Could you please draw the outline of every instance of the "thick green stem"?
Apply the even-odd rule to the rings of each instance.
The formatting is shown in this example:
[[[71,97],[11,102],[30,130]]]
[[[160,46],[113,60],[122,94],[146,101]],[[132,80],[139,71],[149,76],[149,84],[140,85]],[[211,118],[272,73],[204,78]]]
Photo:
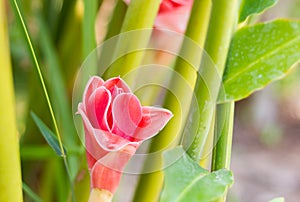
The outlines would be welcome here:
[[[215,145],[213,152],[212,159],[212,171],[223,169],[223,168],[230,169],[230,165],[232,145],[233,130],[234,120],[234,103],[232,100],[232,102],[221,104],[217,106],[216,117],[214,141],[214,145]],[[214,201],[216,202],[225,202],[226,200],[226,194],[218,199]]]
[[[204,0],[200,1],[195,1],[191,14],[190,20],[187,29],[186,36],[190,38],[185,38],[179,55],[183,58],[177,58],[174,70],[181,75],[188,86],[192,87],[194,85],[196,77],[196,73],[195,69],[199,66],[200,62],[201,51],[199,52],[204,45],[209,20],[211,4],[211,0]],[[163,150],[179,144],[180,136],[183,128],[180,120],[186,120],[186,119],[192,96],[182,85],[182,81],[178,81],[179,77],[172,77],[171,85],[174,90],[174,94],[180,99],[182,100],[181,107],[178,103],[175,97],[171,93],[167,93],[164,106],[172,111],[174,115],[173,119],[168,124],[164,130],[158,136],[154,138],[149,151],[150,153]],[[161,171],[141,175],[139,183],[135,194],[134,201],[141,202],[148,202],[157,201],[163,182],[163,175]],[[157,168],[162,162],[158,159],[153,160],[148,159],[145,166],[155,164]],[[193,42],[189,41],[193,39]]]
[[[228,169],[230,168],[230,160],[231,156],[232,140],[233,131],[234,117],[234,102],[230,102],[230,103],[221,104],[217,106],[216,116],[215,131],[214,138],[215,146],[213,152],[212,171],[214,171],[225,168]]]
[[[235,28],[237,23],[238,5],[238,0],[214,0],[210,25],[206,42],[205,49],[216,65],[217,71],[220,77],[222,77],[225,67],[228,51],[233,31]],[[224,127],[220,139],[217,139],[218,135],[215,135],[214,144],[217,144],[213,154],[213,163],[212,170],[229,167],[232,135],[234,103],[227,103],[217,107],[216,116],[216,129],[215,134],[217,134],[222,127]],[[194,141],[191,148],[189,149],[189,153],[195,160],[199,160],[205,142],[207,138],[209,126],[212,122],[212,118],[215,110],[214,106],[210,106],[210,110],[204,110],[207,107],[205,102],[199,101],[200,113],[202,108],[204,112],[200,121],[200,125]],[[223,87],[214,80],[207,80],[210,81],[203,86],[208,88],[211,93],[214,86]],[[202,85],[196,86],[196,94],[201,94]],[[219,198],[218,201],[225,201],[226,196]],[[218,95],[213,91],[213,99],[215,99],[214,95]],[[207,78],[210,78],[209,73]]]
[[[192,145],[188,148],[188,153],[195,161],[199,161],[209,132],[210,125],[212,124],[212,120],[215,108],[215,104],[221,83],[221,79],[225,66],[228,51],[233,31],[237,21],[237,16],[238,0],[212,0],[213,4],[211,18],[205,46],[205,49],[215,65],[217,69],[213,70],[208,69],[205,60],[200,69],[202,77],[197,77],[195,92],[198,99],[198,106],[200,110],[200,121],[196,124],[197,132],[193,139]],[[192,113],[189,113],[193,116],[197,116]],[[191,119],[195,121],[194,117]]]
[[[121,33],[132,31],[130,35],[126,34],[120,36],[116,45],[116,50],[114,54],[113,60],[116,60],[111,66],[108,72],[103,77],[107,78],[120,75],[123,76],[131,70],[139,67],[142,61],[144,55],[144,51],[140,51],[146,48],[149,40],[151,36],[151,30],[148,30],[153,27],[154,21],[160,4],[160,0],[132,0],[129,6],[125,16],[124,22],[122,26]],[[133,31],[138,30],[140,31]]]
[[[17,132],[16,120],[15,113],[15,105],[13,85],[13,81],[11,69],[8,40],[8,32],[6,24],[5,5],[4,6],[5,1],[1,1],[0,4],[0,73],[0,95],[1,99],[0,108],[1,113],[0,120],[0,153],[1,157],[0,166],[0,191],[1,189],[0,201],[10,201],[19,202],[23,201],[22,196],[22,188],[21,171],[19,151],[19,138]]]

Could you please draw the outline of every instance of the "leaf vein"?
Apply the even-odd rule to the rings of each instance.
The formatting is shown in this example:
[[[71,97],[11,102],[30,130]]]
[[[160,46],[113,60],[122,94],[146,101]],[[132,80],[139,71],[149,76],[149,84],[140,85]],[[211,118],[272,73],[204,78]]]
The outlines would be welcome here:
[[[253,67],[253,66],[257,64],[264,59],[272,55],[273,54],[275,54],[280,51],[285,47],[288,46],[296,41],[300,39],[300,35],[299,35],[294,38],[290,40],[287,41],[276,48],[264,54],[256,60],[249,64],[249,65],[242,68],[241,67],[242,71],[240,71],[230,77],[226,80],[224,81],[224,85],[229,83],[237,77]]]

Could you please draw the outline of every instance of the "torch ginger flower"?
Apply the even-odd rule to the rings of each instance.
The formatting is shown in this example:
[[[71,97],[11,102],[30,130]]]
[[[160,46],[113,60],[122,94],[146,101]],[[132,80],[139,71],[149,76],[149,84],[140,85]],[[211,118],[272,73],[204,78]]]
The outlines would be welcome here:
[[[173,117],[172,113],[168,110],[156,107],[142,106],[137,98],[131,91],[125,82],[119,77],[112,78],[104,82],[100,77],[92,76],[88,82],[83,95],[83,101],[78,106],[78,112],[81,116],[83,121],[85,133],[85,142],[88,165],[91,176],[91,183],[92,193],[96,190],[104,190],[105,194],[111,197],[115,192],[120,181],[122,171],[127,163],[134,154],[143,141],[152,137],[158,133],[167,123]]]

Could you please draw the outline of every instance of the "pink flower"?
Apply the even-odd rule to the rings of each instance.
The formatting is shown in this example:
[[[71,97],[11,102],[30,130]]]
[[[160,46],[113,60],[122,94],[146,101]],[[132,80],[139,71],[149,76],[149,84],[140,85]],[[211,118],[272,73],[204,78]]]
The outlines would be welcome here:
[[[100,77],[92,76],[89,81],[84,92],[83,101],[78,106],[78,113],[82,116],[85,132],[85,141],[88,165],[91,175],[91,187],[107,190],[114,194],[120,180],[122,170],[143,141],[152,137],[158,133],[167,123],[173,115],[170,111],[162,108],[142,106],[137,98],[130,90],[126,83],[120,77],[112,78],[104,82]]]
[[[162,29],[166,29],[174,31],[181,33],[184,33],[186,29],[190,14],[193,3],[193,0],[162,0],[154,25],[157,28]],[[131,0],[123,0],[129,5],[130,1]]]

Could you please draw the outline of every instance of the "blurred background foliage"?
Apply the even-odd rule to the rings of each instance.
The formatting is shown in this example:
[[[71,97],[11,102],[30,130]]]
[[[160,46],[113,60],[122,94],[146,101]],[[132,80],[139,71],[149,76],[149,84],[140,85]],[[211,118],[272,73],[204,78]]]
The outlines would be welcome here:
[[[89,190],[84,150],[78,138],[73,122],[71,110],[72,88],[77,71],[87,55],[98,43],[119,33],[122,21],[127,8],[123,1],[111,0],[18,0],[19,4],[27,23],[34,47],[43,71],[63,137],[63,142],[68,149],[71,177],[76,183],[75,190],[81,190],[77,200],[82,202]],[[300,176],[299,172],[300,164],[298,155],[300,151],[300,101],[299,97],[300,87],[300,69],[295,67],[285,79],[273,83],[267,88],[238,103],[236,112],[232,167],[235,177],[235,184],[232,189],[229,201],[266,201],[277,196],[284,196],[287,201],[296,202],[300,197],[298,190],[300,189]],[[56,156],[41,135],[30,116],[30,111],[34,111],[48,126],[52,126],[51,119],[38,77],[31,58],[26,40],[20,26],[17,22],[8,1],[7,2],[8,22],[16,101],[18,131],[21,138],[20,143],[23,181],[44,201],[66,201],[70,198],[69,185],[62,159]],[[300,0],[281,0],[276,6],[261,16],[256,16],[251,19],[257,21],[264,21],[280,17],[300,17]],[[34,201],[29,195],[25,193],[25,201]],[[114,9],[118,11],[115,15],[110,16]]]

